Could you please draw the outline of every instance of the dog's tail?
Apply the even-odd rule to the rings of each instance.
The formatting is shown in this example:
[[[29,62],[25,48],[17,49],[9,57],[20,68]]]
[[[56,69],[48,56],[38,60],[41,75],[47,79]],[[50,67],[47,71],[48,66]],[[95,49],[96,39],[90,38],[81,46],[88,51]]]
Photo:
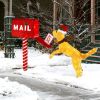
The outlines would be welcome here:
[[[81,56],[82,60],[85,59],[93,54],[97,52],[98,49],[96,48],[91,49],[90,51],[87,51],[89,52],[85,54],[81,53]]]

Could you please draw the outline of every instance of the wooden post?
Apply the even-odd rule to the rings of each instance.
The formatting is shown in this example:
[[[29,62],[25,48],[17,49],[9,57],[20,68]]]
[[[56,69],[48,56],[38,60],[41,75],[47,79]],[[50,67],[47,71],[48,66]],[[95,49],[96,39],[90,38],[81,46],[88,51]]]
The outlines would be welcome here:
[[[10,0],[10,5],[9,9],[10,7],[9,16],[12,16],[12,0]]]
[[[91,31],[92,33],[91,38],[91,42],[95,43],[95,36],[94,32],[95,24],[95,0],[91,0]]]
[[[53,30],[55,30],[56,26],[56,20],[57,22],[56,18],[58,17],[56,17],[57,15],[56,11],[57,13],[57,5],[56,7],[57,3],[56,5],[57,0],[54,0],[53,3]]]

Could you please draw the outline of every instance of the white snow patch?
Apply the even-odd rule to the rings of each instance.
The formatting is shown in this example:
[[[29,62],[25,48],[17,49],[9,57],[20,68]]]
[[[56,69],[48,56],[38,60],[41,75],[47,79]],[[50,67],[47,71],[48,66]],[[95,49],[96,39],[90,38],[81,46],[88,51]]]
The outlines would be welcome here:
[[[7,77],[3,79],[1,77],[0,80],[0,100],[31,100],[31,99],[35,100],[39,100],[39,97],[37,93],[33,91],[29,88],[24,85],[20,84],[17,82],[11,82]]]

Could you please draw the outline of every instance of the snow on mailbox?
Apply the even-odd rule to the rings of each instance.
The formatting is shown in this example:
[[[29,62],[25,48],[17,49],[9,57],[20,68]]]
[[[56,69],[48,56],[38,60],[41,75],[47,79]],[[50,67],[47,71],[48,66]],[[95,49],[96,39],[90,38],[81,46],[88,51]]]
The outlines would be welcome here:
[[[12,35],[13,37],[24,38],[34,38],[39,37],[39,20],[37,19],[21,18],[17,19],[19,18],[16,18],[12,20]]]

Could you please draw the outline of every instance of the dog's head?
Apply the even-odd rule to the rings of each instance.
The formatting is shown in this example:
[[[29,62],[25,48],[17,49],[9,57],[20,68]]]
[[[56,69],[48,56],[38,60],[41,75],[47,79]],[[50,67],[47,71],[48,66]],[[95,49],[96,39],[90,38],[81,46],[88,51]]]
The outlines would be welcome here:
[[[58,30],[54,30],[52,33],[54,37],[57,41],[58,42],[64,39],[65,37],[65,36],[62,32]]]

